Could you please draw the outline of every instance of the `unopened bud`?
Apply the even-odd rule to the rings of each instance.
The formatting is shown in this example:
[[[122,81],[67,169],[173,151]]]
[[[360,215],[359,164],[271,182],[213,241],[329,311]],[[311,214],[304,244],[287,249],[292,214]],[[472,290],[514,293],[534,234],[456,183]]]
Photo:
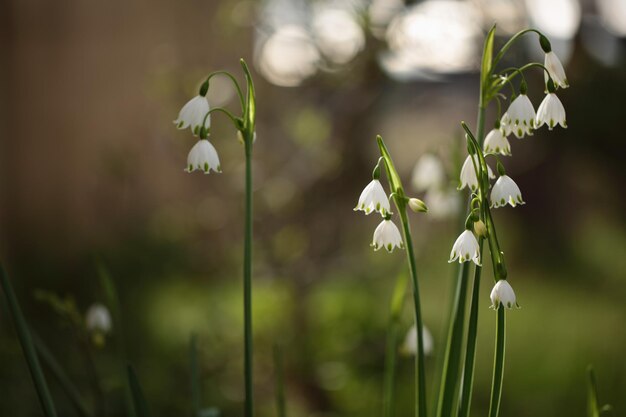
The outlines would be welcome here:
[[[486,226],[482,220],[478,220],[478,221],[474,223],[474,230],[477,235],[483,238],[487,236],[487,230]]]
[[[408,204],[412,211],[417,212],[421,212],[425,213],[428,211],[428,207],[426,205],[422,200],[415,198],[410,198]]]

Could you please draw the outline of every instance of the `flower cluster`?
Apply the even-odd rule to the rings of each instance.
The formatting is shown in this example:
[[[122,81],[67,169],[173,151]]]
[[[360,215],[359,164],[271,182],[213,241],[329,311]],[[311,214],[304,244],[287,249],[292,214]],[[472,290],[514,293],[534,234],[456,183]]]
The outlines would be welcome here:
[[[508,73],[502,74],[495,77],[496,94],[503,85],[512,85],[511,80],[519,74],[522,78],[518,94],[514,96],[505,112],[497,120],[493,129],[487,133],[481,149],[481,143],[468,144],[469,154],[465,160],[460,172],[459,190],[468,187],[472,194],[472,208],[464,230],[454,243],[450,255],[449,262],[473,262],[477,265],[481,265],[479,242],[472,229],[482,238],[487,238],[490,233],[495,233],[490,213],[487,217],[487,226],[482,220],[490,208],[499,208],[508,205],[512,207],[525,204],[520,188],[506,172],[498,156],[511,156],[511,148],[507,137],[512,134],[519,138],[533,135],[533,131],[545,125],[551,130],[557,125],[567,128],[565,109],[556,94],[558,88],[565,88],[569,86],[562,64],[551,48],[550,43],[545,36],[539,35],[540,44],[545,53],[544,64],[532,63]],[[523,77],[523,71],[532,67],[539,67],[544,71],[545,79],[546,95],[536,112],[527,94],[528,87]],[[517,305],[513,290],[506,280],[506,273],[501,273],[491,294],[492,306],[497,309],[500,305],[510,308]],[[485,157],[490,155],[496,157],[498,177],[493,187],[490,180],[497,178],[485,161]],[[489,242],[495,267],[504,265],[500,250],[495,256],[491,244],[497,246],[497,238]]]
[[[215,172],[221,172],[219,157],[216,150],[207,138],[211,123],[210,106],[206,95],[208,91],[209,84],[206,80],[200,88],[199,94],[187,102],[180,111],[178,117],[174,122],[179,130],[189,128],[194,136],[199,136],[198,142],[193,146],[188,155],[186,171],[191,172],[199,170],[208,175],[212,169]]]
[[[384,248],[391,253],[395,247],[402,249],[404,246],[401,234],[394,222],[390,220],[392,214],[390,210],[390,203],[386,193],[382,185],[379,180],[377,173],[375,173],[374,178],[364,189],[359,198],[357,205],[354,209],[356,211],[362,211],[367,215],[373,212],[378,212],[383,216],[383,220],[374,231],[373,239],[371,246],[376,250]],[[379,172],[377,168],[375,172]]]

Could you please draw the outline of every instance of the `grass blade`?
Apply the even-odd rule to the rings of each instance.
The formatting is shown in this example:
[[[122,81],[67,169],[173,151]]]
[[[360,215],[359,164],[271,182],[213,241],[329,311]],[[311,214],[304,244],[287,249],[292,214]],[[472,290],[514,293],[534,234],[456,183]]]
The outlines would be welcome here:
[[[275,345],[273,353],[274,363],[275,380],[276,402],[278,417],[286,417],[285,393],[284,390],[283,365],[282,351],[278,345]]]
[[[197,334],[192,334],[190,340],[189,356],[191,376],[191,387],[193,411],[193,416],[199,417],[202,409],[201,392],[201,387],[199,365],[198,355],[197,338]]]
[[[43,341],[33,332],[32,338],[37,351],[42,361],[50,371],[61,387],[76,410],[78,415],[82,417],[92,417],[92,413],[82,397],[79,391],[67,375],[61,366]]]
[[[17,331],[20,342],[41,404],[45,417],[56,417],[57,415],[53,400],[51,395],[38,359],[37,353],[32,340],[29,329],[21,311],[20,307],[4,268],[0,265],[0,282],[4,291]]]
[[[131,391],[135,412],[138,417],[150,417],[150,412],[141,387],[136,374],[132,366],[128,364],[127,369],[128,375],[128,379]]]
[[[404,303],[408,281],[408,276],[401,274],[397,278],[391,301],[385,360],[383,400],[383,417],[391,417],[394,415],[395,397],[395,391],[396,361],[398,346],[398,336],[400,324],[400,318]]]

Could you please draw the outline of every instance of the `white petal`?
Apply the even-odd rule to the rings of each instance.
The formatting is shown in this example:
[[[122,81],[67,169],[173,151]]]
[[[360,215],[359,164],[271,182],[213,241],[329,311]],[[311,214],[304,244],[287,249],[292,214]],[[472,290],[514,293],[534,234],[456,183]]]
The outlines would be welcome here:
[[[188,155],[186,172],[191,172],[195,170],[200,170],[207,174],[212,170],[216,172],[221,172],[221,168],[219,158],[216,150],[210,142],[205,139],[201,139],[193,146]]]
[[[508,203],[513,207],[519,204],[521,205],[525,203],[522,198],[521,191],[515,182],[507,175],[501,175],[494,185],[491,192],[491,206],[496,208],[504,206]]]
[[[460,263],[471,261],[475,261],[476,265],[480,265],[480,251],[478,242],[473,233],[469,230],[465,230],[456,240],[451,251],[450,256],[449,263],[453,262],[458,259]]]
[[[556,86],[563,88],[570,87],[567,79],[565,73],[563,66],[556,54],[552,51],[545,54],[544,66],[548,69],[548,71]],[[544,71],[544,77],[547,84],[548,79],[548,75]]]
[[[475,169],[471,159],[470,155],[468,155],[461,169],[460,176],[460,183],[458,188],[459,190],[464,189],[467,185],[472,191],[476,191],[478,188],[478,182]],[[493,172],[489,166],[487,166],[489,178],[495,178]],[[478,158],[475,154],[474,159],[477,168],[479,163]]]
[[[359,210],[364,211],[367,215],[375,211],[379,212],[384,216],[390,213],[390,202],[379,180],[374,179],[365,187],[360,196],[357,205],[354,210]]]
[[[517,305],[515,293],[510,285],[507,280],[500,279],[494,286],[491,292],[490,297],[492,304],[492,308],[498,309],[501,304],[505,307],[510,309]]]
[[[402,237],[396,225],[390,220],[383,220],[375,230],[374,233],[372,244],[375,250],[379,250],[381,248],[385,248],[388,252],[392,252],[395,247],[402,249],[404,246]]]
[[[547,124],[549,129],[551,130],[559,123],[563,128],[567,128],[565,110],[559,98],[553,93],[548,93],[540,105],[537,114],[536,122],[538,127],[542,126],[544,123]]]
[[[492,129],[487,135],[485,139],[484,146],[485,153],[492,154],[511,155],[510,146],[509,142],[500,129]]]
[[[204,120],[206,128],[210,127],[210,116],[206,116],[210,109],[208,101],[206,97],[198,95],[186,103],[180,111],[178,117],[174,122],[180,130],[190,127],[194,135],[198,135],[200,127]]]

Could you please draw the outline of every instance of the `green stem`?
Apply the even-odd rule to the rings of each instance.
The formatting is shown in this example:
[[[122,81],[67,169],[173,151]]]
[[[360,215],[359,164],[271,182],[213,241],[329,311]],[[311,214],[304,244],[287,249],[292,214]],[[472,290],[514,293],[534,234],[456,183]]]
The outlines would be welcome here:
[[[403,227],[404,237],[408,262],[412,280],[414,307],[415,322],[416,326],[417,352],[415,363],[416,381],[416,408],[415,406],[416,417],[426,417],[427,408],[426,399],[424,348],[423,343],[423,329],[417,272],[409,221],[406,211],[406,203],[400,203],[396,198],[396,204],[398,208]]]
[[[190,382],[192,398],[193,416],[195,417],[199,417],[202,409],[201,390],[201,382],[198,352],[198,338],[196,334],[192,334],[190,338],[189,354],[190,372]]]
[[[469,415],[474,378],[475,359],[475,355],[477,336],[479,296],[480,291],[480,282],[482,267],[476,265],[474,273],[473,285],[470,308],[470,313],[466,346],[466,351],[463,375],[461,385],[461,393],[458,417],[468,417]],[[479,251],[482,257],[483,243],[484,239],[479,238]]]
[[[252,417],[254,413],[253,400],[253,351],[252,328],[252,231],[252,211],[253,207],[252,194],[252,160],[253,132],[247,131],[244,132],[245,160],[245,220],[244,255],[244,269],[243,273],[244,289],[244,364],[245,386],[245,417]]]
[[[238,82],[237,81],[233,75],[227,71],[219,70],[221,71],[216,71],[212,73],[207,77],[207,81],[210,81],[211,78],[216,75],[224,75],[228,77],[232,82],[237,92],[240,102],[242,110],[242,112],[245,111],[245,100],[241,89]]]
[[[5,293],[8,305],[11,312],[21,345],[39,398],[40,403],[46,417],[56,417],[57,415],[53,400],[51,395],[41,367],[38,358],[31,336],[29,329],[11,285],[3,267],[0,265],[0,283]]]
[[[512,45],[522,36],[530,32],[534,32],[541,36],[542,34],[541,32],[535,29],[526,29],[517,33],[509,39],[501,49],[498,54],[494,57],[492,67],[494,67],[498,64],[500,60]]]
[[[392,298],[387,338],[385,361],[384,381],[383,402],[383,417],[391,417],[394,415],[395,398],[395,386],[396,364],[398,335],[400,326],[400,317],[404,303],[407,284],[407,276],[404,274],[400,274],[397,279]]]
[[[499,412],[502,389],[503,376],[504,372],[505,346],[505,308],[501,304],[497,311],[496,337],[495,348],[494,369],[493,373],[491,395],[489,413],[489,417],[497,417]]]

